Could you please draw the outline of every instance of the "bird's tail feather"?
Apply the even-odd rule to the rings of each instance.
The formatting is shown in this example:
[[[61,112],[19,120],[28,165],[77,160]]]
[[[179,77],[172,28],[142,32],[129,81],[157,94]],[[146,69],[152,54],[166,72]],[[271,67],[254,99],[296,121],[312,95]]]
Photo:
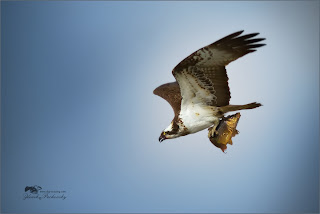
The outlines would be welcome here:
[[[235,111],[247,109],[252,109],[262,106],[262,104],[254,102],[252,103],[251,103],[244,105],[229,105],[221,107],[220,106],[220,110],[224,113],[226,113],[231,111]]]

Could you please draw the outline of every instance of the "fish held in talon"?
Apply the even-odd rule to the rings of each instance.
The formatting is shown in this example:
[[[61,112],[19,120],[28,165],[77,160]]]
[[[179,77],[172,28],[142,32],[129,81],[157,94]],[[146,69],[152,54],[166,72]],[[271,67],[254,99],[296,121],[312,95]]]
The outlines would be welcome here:
[[[241,117],[240,113],[236,113],[236,114],[228,116],[224,118],[222,118],[217,128],[216,132],[213,136],[209,136],[210,141],[217,147],[221,149],[224,152],[227,148],[227,144],[233,145],[232,138],[239,133],[237,129],[236,128]]]

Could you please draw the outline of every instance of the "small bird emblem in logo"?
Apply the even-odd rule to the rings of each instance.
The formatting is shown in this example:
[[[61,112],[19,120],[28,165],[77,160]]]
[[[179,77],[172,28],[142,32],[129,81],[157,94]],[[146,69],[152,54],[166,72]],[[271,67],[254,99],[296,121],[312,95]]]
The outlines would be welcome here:
[[[31,191],[30,192],[30,193],[37,194],[38,194],[38,191],[42,189],[40,186],[35,185],[33,186],[26,186],[25,188],[25,192]]]

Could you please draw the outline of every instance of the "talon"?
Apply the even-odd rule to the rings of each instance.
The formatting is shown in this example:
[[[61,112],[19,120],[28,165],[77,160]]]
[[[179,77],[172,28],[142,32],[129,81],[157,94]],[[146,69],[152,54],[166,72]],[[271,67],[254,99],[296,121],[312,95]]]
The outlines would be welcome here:
[[[211,127],[207,130],[209,130],[208,135],[209,138],[213,137],[217,135],[218,135],[218,131],[213,129],[215,128],[213,127]]]
[[[213,126],[208,128],[209,132],[208,131],[208,136],[209,138],[213,137],[212,138],[216,136],[217,134],[218,136],[218,131],[216,130],[218,125],[220,122],[220,120],[218,119],[216,119],[213,124]]]

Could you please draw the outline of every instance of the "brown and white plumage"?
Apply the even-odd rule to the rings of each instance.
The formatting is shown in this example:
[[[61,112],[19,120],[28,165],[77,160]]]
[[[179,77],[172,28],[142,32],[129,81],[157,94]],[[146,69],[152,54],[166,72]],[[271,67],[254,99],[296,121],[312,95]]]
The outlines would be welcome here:
[[[177,82],[164,84],[154,90],[154,94],[158,95],[168,101],[174,110],[175,116],[171,123],[161,134],[159,140],[161,141],[165,139],[177,137],[196,132],[212,126],[214,131],[219,122],[219,118],[223,117],[224,113],[231,111],[256,108],[262,104],[252,103],[245,105],[229,105],[230,97],[230,93],[228,83],[228,78],[225,67],[231,62],[249,53],[256,51],[256,48],[266,45],[258,43],[265,38],[252,38],[259,34],[256,33],[240,36],[243,31],[239,31],[223,38],[211,44],[196,51],[184,59],[174,68],[172,72]]]
[[[155,94],[161,97],[167,101],[172,107],[174,111],[174,113],[176,117],[179,115],[181,107],[181,101],[182,99],[180,91],[179,85],[177,82],[173,82],[171,83],[167,83],[160,86],[154,90],[154,94]]]

